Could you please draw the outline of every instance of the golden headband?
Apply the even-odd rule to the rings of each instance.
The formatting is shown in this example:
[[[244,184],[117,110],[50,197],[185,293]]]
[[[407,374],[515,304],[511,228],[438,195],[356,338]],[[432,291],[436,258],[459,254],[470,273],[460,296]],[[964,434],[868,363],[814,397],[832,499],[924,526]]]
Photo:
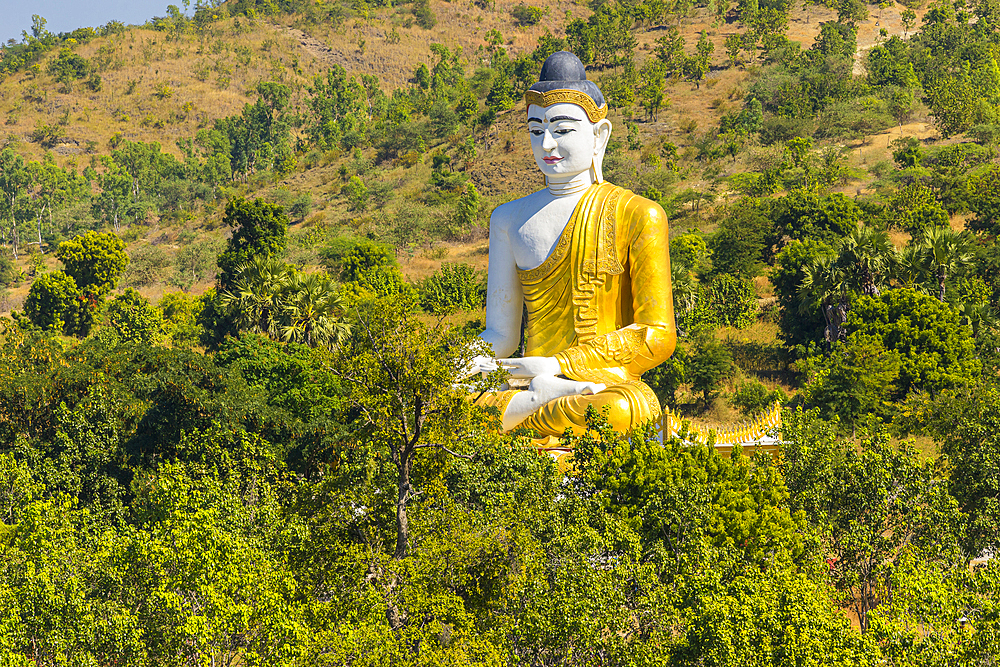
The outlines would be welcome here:
[[[544,107],[548,107],[558,103],[570,103],[581,107],[585,112],[591,122],[596,123],[606,117],[608,108],[606,103],[598,108],[590,96],[583,92],[571,89],[557,89],[545,92],[530,90],[525,94],[525,101],[528,106],[534,104]]]

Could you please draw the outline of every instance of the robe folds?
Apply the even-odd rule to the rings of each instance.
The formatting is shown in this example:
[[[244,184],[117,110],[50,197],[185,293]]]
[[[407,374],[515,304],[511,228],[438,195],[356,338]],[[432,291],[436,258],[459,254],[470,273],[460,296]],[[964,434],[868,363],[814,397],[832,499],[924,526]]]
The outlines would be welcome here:
[[[606,410],[614,430],[624,431],[660,417],[660,405],[653,391],[640,380],[642,373],[660,364],[672,354],[676,340],[670,273],[667,217],[658,204],[605,181],[591,186],[580,200],[551,254],[536,268],[518,271],[527,313],[525,329],[525,356],[556,357],[566,378],[603,383],[608,387],[595,395],[562,397],[545,404],[520,424],[543,436],[562,436],[567,429],[579,434],[584,430],[587,407]],[[477,402],[498,407],[502,413],[515,393],[514,389],[485,395]]]

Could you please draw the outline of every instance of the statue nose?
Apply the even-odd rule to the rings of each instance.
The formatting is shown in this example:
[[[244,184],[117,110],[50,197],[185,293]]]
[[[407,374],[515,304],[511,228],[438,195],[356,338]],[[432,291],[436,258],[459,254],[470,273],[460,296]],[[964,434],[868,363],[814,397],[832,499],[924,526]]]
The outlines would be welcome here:
[[[547,151],[554,150],[558,145],[553,136],[548,130],[546,130],[543,137],[542,148]]]

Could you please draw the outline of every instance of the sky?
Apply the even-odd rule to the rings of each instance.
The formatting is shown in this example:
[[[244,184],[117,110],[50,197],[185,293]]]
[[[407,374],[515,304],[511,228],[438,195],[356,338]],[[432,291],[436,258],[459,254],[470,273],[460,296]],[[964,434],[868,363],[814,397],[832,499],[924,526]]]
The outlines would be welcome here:
[[[32,15],[37,14],[47,19],[46,28],[53,33],[68,32],[79,27],[89,26],[95,28],[115,19],[126,24],[140,24],[153,17],[166,15],[166,5],[173,4],[183,8],[182,0],[0,0],[0,38],[5,42],[12,37],[20,41],[22,31],[31,32]]]

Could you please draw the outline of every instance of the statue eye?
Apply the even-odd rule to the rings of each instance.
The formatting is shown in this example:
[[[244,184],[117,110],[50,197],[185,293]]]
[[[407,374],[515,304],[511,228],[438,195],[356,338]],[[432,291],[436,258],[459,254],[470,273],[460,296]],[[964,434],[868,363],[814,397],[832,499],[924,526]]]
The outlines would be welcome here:
[[[557,129],[555,133],[560,135],[564,135],[570,133],[574,131],[574,129],[570,128],[565,128],[563,129]]]
[[[541,130],[536,128],[529,130],[532,135],[537,136],[541,136],[545,133]]]

